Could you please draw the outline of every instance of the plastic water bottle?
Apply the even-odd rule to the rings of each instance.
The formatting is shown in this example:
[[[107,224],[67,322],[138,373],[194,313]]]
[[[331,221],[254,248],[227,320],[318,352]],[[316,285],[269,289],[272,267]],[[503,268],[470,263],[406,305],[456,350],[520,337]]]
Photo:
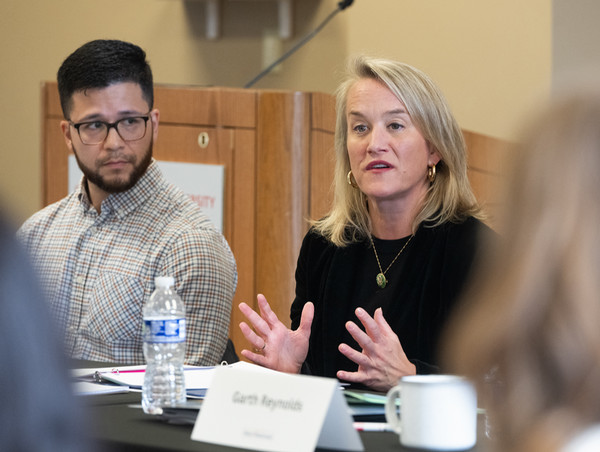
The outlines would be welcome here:
[[[158,415],[162,414],[162,407],[169,406],[175,406],[186,401],[186,395],[183,365],[185,353],[185,308],[181,299],[174,290],[174,277],[155,277],[155,290],[143,308],[143,349],[146,362],[146,369],[142,391],[142,406],[145,413]]]

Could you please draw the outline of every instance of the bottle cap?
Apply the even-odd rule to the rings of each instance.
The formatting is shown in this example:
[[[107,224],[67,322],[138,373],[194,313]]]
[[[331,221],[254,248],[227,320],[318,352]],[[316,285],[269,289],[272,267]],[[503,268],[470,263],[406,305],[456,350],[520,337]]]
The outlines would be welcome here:
[[[155,277],[155,287],[158,288],[166,288],[173,287],[174,285],[174,277],[170,276],[157,276],[159,277]]]

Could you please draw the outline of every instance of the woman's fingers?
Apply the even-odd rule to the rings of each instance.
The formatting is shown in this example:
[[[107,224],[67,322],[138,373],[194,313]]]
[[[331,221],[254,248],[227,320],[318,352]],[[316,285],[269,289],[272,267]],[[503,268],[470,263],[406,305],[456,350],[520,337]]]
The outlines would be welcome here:
[[[354,349],[346,344],[343,343],[338,346],[338,350],[346,357],[360,366],[369,366],[369,359],[366,355],[359,351]]]
[[[258,365],[265,367],[269,367],[269,362],[267,358],[263,355],[258,353],[256,353],[246,349],[242,349],[240,353],[241,355],[250,361]]]
[[[356,341],[362,350],[371,351],[373,347],[373,342],[372,338],[355,323],[351,321],[347,321],[345,325],[347,330]]]
[[[279,319],[275,313],[271,308],[264,295],[262,294],[258,294],[257,299],[259,310],[263,319],[265,319],[268,324],[272,327],[280,323]]]
[[[262,316],[260,315],[249,306],[243,302],[238,305],[240,310],[248,320],[252,326],[258,333],[264,337],[268,335],[271,329],[268,323],[264,320]]]
[[[252,346],[257,349],[263,349],[265,341],[262,337],[258,336],[252,328],[245,322],[241,322],[239,325],[240,329],[245,337]]]
[[[300,323],[298,330],[302,332],[302,334],[306,334],[310,335],[311,327],[314,316],[314,306],[312,302],[307,302],[304,306],[302,311]]]
[[[389,324],[384,318],[382,308],[378,308],[375,312],[373,318],[375,322],[376,322],[383,334],[390,335],[390,334],[395,335],[395,333]]]
[[[381,338],[382,333],[379,325],[377,321],[372,317],[362,308],[358,308],[355,310],[355,314],[365,328],[366,334],[376,342]],[[377,311],[382,309],[378,308],[375,314],[377,315]]]

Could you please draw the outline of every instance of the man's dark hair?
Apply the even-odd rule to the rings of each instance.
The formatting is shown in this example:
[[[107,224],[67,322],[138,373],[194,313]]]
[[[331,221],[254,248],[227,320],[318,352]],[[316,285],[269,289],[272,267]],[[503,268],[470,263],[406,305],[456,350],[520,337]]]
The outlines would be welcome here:
[[[81,46],[65,59],[58,71],[57,78],[61,105],[64,117],[69,120],[72,96],[76,92],[84,91],[88,89],[105,88],[113,84],[123,82],[133,82],[140,85],[143,96],[150,108],[153,108],[153,81],[151,68],[146,60],[146,53],[138,46],[127,42],[116,40],[94,40]]]

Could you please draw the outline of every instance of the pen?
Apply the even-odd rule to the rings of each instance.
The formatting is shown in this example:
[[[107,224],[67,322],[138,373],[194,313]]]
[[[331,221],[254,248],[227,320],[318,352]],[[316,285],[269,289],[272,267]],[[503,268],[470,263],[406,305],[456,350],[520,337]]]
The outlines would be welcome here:
[[[145,372],[145,369],[120,370],[116,368],[114,368],[109,372],[105,372],[95,371],[93,375],[93,380],[98,383],[102,383],[106,381],[106,380],[102,378],[102,374],[105,373],[117,374],[124,373],[136,373]]]
[[[355,429],[358,431],[372,431],[376,432],[393,431],[391,427],[387,423],[383,422],[354,422],[353,424]]]
[[[127,373],[140,373],[145,372],[145,369],[141,369],[125,370],[114,369],[110,372],[114,374]]]

